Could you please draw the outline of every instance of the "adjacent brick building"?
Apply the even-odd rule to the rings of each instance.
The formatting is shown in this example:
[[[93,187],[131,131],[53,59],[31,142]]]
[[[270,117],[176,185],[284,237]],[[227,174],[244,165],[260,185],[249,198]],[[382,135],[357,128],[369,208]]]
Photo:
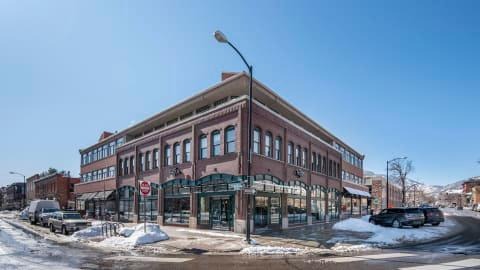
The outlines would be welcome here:
[[[75,208],[74,185],[80,182],[80,178],[75,178],[70,176],[70,173],[66,172],[59,172],[55,171],[53,172],[42,175],[30,177],[29,179],[36,179],[32,180],[34,185],[34,199],[48,199],[52,200],[54,199],[58,201],[61,209]]]
[[[370,207],[373,212],[376,213],[387,207],[387,185],[385,176],[369,172],[364,175],[366,185],[369,189],[370,195],[371,193]],[[389,199],[389,203],[388,207],[402,207],[402,190],[401,186],[396,183],[391,179],[389,179]]]
[[[21,182],[17,182],[19,183],[13,183],[7,186],[5,190],[4,199],[3,209],[8,210],[20,210],[25,204],[25,183]]]
[[[154,220],[160,223],[224,230],[245,231],[246,203],[244,188],[247,184],[247,158],[248,74],[242,73],[222,73],[222,81],[192,97],[129,128],[116,133],[104,132],[97,143],[81,150],[81,183],[75,185],[78,208],[93,216],[112,213],[121,220],[139,221],[145,219]],[[348,214],[365,214],[367,210],[367,199],[370,195],[363,179],[363,162],[364,156],[284,100],[261,82],[254,80],[253,128],[253,161],[251,171],[251,183],[255,192],[253,203],[253,226],[255,230],[283,228],[340,218],[342,208],[349,209]],[[152,196],[145,198],[139,197],[138,181],[150,181],[153,189]]]

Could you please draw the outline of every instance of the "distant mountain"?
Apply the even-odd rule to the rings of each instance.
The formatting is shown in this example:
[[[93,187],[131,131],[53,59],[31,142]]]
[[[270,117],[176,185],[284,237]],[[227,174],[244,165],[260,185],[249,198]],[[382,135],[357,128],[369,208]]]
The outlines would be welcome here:
[[[462,184],[466,181],[473,178],[476,179],[480,179],[480,176],[470,178],[461,180],[450,184],[444,185],[430,185],[408,178],[407,177],[406,186],[407,188],[412,185],[416,184],[418,190],[422,190],[425,195],[430,196],[437,197],[441,193],[458,193],[462,191]],[[367,176],[377,175],[370,171],[365,171],[363,175]],[[393,177],[389,179],[391,179],[399,184],[399,180]],[[379,175],[386,176],[383,174],[377,174]]]

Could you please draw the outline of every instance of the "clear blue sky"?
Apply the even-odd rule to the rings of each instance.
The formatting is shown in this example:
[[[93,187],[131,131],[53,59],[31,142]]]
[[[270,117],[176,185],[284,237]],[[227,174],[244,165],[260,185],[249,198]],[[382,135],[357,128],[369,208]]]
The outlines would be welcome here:
[[[211,35],[217,29],[224,31],[254,66],[256,78],[262,81],[329,130],[366,155],[365,169],[384,173],[385,160],[397,156],[407,155],[414,161],[415,171],[412,177],[430,184],[443,184],[480,174],[480,167],[476,162],[480,157],[480,1],[304,1],[145,1],[8,1],[0,1],[0,108],[1,140],[0,185],[21,179],[7,174],[10,169],[29,175],[53,167],[79,173],[79,149],[94,143],[103,130],[120,130],[153,114],[219,81],[221,71],[238,71],[244,69],[243,63],[229,48],[216,42]]]

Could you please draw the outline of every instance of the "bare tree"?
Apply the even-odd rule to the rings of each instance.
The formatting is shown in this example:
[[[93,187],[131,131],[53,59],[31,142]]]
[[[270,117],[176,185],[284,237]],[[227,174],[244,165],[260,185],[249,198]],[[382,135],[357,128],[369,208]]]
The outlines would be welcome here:
[[[406,183],[407,175],[412,172],[414,168],[413,169],[412,161],[410,160],[398,159],[399,160],[394,160],[391,164],[389,168],[393,175],[396,176],[398,180],[399,180],[402,187],[402,204],[405,205],[406,203]]]

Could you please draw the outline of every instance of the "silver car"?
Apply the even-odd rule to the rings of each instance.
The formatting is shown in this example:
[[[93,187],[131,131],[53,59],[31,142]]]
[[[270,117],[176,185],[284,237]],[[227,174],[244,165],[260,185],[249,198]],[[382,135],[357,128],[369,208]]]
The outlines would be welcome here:
[[[91,222],[81,218],[81,215],[77,212],[64,211],[60,212],[57,212],[49,219],[48,224],[51,232],[56,232],[58,229],[62,234],[67,235],[70,233],[87,228],[87,227],[91,226]]]

